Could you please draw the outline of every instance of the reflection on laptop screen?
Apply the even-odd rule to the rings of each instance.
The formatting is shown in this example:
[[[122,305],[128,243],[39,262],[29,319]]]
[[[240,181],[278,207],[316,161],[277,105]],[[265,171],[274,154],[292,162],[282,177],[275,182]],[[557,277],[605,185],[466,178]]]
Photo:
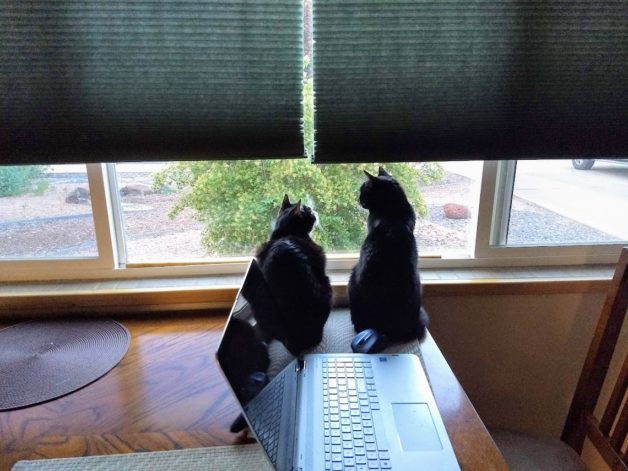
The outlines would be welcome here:
[[[270,360],[266,341],[269,340],[259,326],[255,316],[256,309],[267,308],[272,301],[270,294],[256,261],[253,259],[245,276],[242,287],[235,301],[217,352],[217,358],[228,382],[239,402],[246,418],[257,438],[264,448],[272,463],[276,466],[280,440],[281,418],[286,415],[282,397],[293,389],[290,384],[286,387],[283,371],[270,384],[266,373],[270,364]]]
[[[217,354],[218,361],[231,387],[243,407],[260,391],[260,381],[264,382],[264,377],[269,365],[269,359],[263,332],[258,328],[253,309],[256,298],[264,295],[265,285],[257,263],[253,260],[246,275],[241,289],[235,301],[222,338]]]

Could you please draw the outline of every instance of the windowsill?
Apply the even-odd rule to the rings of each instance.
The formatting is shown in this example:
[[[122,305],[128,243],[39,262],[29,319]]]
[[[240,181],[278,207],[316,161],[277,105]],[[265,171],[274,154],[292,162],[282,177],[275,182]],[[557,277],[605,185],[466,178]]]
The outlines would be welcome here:
[[[222,309],[229,308],[240,286],[242,275],[213,275],[207,276],[61,282],[28,282],[5,283],[0,288],[0,318],[50,315],[64,313],[103,313],[206,309]],[[438,269],[422,268],[421,275],[425,296],[452,296],[577,293],[605,292],[613,273],[613,265],[588,265],[586,266],[508,268],[480,269],[476,268]],[[329,272],[337,305],[346,304],[346,286],[350,272],[344,270]]]

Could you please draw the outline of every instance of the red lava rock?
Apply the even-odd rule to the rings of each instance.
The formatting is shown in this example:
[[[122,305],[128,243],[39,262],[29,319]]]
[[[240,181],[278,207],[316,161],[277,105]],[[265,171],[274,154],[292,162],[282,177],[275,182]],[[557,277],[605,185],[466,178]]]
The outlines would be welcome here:
[[[452,203],[448,203],[443,206],[443,210],[446,217],[450,219],[468,219],[471,217],[471,213],[468,207],[460,204]]]

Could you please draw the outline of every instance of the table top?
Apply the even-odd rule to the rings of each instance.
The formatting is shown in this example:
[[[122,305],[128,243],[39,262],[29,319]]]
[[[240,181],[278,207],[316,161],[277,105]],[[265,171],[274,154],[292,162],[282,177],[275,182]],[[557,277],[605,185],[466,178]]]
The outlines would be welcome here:
[[[226,313],[196,314],[171,313],[153,314],[132,318],[113,315],[129,329],[132,339],[128,353],[116,367],[99,380],[71,394],[42,404],[11,411],[0,411],[0,471],[9,470],[17,460],[116,454],[143,451],[156,451],[247,443],[252,440],[243,434],[233,435],[227,429],[240,410],[213,359],[226,318]],[[462,470],[508,470],[507,465],[432,337],[428,335],[422,346],[422,353],[435,398]],[[3,321],[0,327],[11,323]]]

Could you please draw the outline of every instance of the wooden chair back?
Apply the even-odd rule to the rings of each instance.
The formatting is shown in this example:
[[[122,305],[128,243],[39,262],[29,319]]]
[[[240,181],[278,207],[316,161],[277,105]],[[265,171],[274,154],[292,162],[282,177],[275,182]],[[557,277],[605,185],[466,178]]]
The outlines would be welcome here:
[[[590,346],[562,433],[561,439],[580,453],[587,436],[612,470],[628,471],[628,453],[622,451],[628,430],[628,399],[625,398],[628,384],[628,355],[624,360],[620,373],[600,421],[594,416],[593,412],[599,397],[628,310],[628,247],[624,247],[622,251]]]

